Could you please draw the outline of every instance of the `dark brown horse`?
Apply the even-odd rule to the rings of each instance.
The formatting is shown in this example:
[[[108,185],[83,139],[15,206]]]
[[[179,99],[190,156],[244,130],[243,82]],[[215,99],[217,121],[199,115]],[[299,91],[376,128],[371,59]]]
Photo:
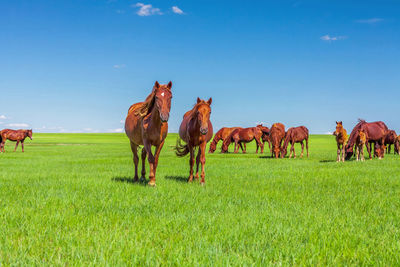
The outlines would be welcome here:
[[[151,93],[144,102],[133,104],[129,109],[127,117],[125,121],[125,131],[130,141],[131,149],[133,153],[133,159],[135,167],[135,171],[134,182],[138,181],[138,165],[139,161],[138,152],[138,146],[143,145],[144,147],[141,153],[142,165],[141,180],[145,181],[145,162],[147,155],[150,167],[149,180],[149,186],[156,186],[156,171],[158,163],[158,159],[166,137],[168,132],[168,122],[171,105],[172,92],[171,91],[172,83],[170,82],[166,85],[161,85],[156,81]],[[151,148],[155,145],[155,154],[153,155]]]
[[[395,149],[395,153],[399,154],[400,156],[400,135],[398,136],[397,136],[394,147]]]
[[[389,130],[386,136],[385,141],[386,149],[386,153],[390,154],[391,152],[391,146],[394,145],[395,149],[394,153],[396,154],[396,144],[395,146],[397,136],[396,132],[393,130]]]
[[[205,164],[206,146],[213,136],[213,128],[210,120],[212,97],[207,102],[197,97],[197,102],[193,108],[193,109],[185,113],[179,131],[180,140],[178,137],[176,148],[175,148],[177,156],[182,157],[190,153],[190,172],[188,182],[193,181],[193,172],[195,153],[195,148],[199,146],[199,149],[196,160],[196,172],[195,179],[199,179],[199,163],[201,162],[201,182],[202,186],[205,182]],[[187,144],[180,144],[182,139]]]
[[[17,130],[5,129],[1,131],[0,132],[0,152],[5,152],[5,143],[7,139],[11,141],[17,142],[14,151],[15,152],[17,148],[19,143],[21,142],[22,152],[24,152],[24,142],[27,137],[29,137],[32,141],[32,129],[28,130],[21,130],[23,129]]]
[[[233,142],[235,143],[235,148],[234,153],[238,153],[239,147],[242,147],[242,144],[245,144],[250,142],[254,140],[256,141],[257,147],[256,153],[258,153],[258,147],[261,147],[261,151],[263,151],[263,145],[261,142],[262,132],[260,128],[258,127],[251,127],[249,128],[240,128],[233,131],[224,141],[222,147],[222,152],[225,153],[229,150],[228,149],[229,145]],[[245,152],[247,151],[242,149],[243,153],[247,153]]]
[[[270,138],[272,145],[271,151],[272,153],[272,157],[279,158],[281,150],[281,145],[283,140],[285,136],[285,126],[281,123],[274,123],[271,128],[270,131]]]
[[[210,145],[209,152],[210,153],[214,153],[217,145],[220,140],[224,141],[231,133],[233,131],[236,129],[240,128],[242,127],[223,127],[216,133]],[[235,145],[235,149],[236,151],[236,147]]]
[[[255,127],[261,128],[262,134],[261,140],[263,144],[263,148],[265,147],[265,142],[268,142],[269,149],[271,152],[271,144],[269,135],[270,131],[270,129],[268,127],[264,126],[261,124],[260,124]],[[258,147],[257,145],[257,149],[256,154],[258,151]],[[262,149],[261,153],[263,153],[263,149]]]
[[[287,152],[287,148],[290,142],[291,146],[289,157],[291,159],[292,153],[294,154],[294,158],[296,158],[295,150],[294,147],[295,143],[300,143],[302,149],[300,157],[302,158],[303,157],[304,149],[304,140],[306,144],[307,156],[308,157],[309,156],[308,145],[309,133],[308,129],[304,126],[301,126],[297,127],[290,127],[286,133],[282,149],[281,150],[281,157],[283,158],[286,156]]]
[[[358,135],[359,131],[361,130],[365,133],[367,138],[367,142],[366,146],[369,154],[369,158],[372,159],[371,150],[372,142],[377,148],[379,158],[382,158],[384,153],[384,149],[381,149],[384,147],[384,143],[386,135],[387,135],[388,129],[385,123],[381,121],[373,122],[369,123],[364,120],[360,119],[358,124],[354,127],[351,133],[347,144],[345,149],[346,155],[346,160],[349,160],[353,154],[354,148]]]

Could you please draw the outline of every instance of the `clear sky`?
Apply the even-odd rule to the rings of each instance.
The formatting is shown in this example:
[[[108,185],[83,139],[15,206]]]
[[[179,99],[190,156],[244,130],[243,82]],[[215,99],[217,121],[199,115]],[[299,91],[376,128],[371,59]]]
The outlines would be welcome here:
[[[391,128],[400,133],[400,0],[358,1],[314,1],[290,0],[284,1],[162,0],[138,1],[116,0],[0,0],[0,128],[32,128],[38,132],[102,132],[121,131],[130,104],[144,100],[156,80],[162,83],[173,82],[173,95],[170,122],[170,132],[176,132],[185,111],[191,108],[197,98],[213,98],[211,119],[216,129],[225,126],[253,126],[258,122],[263,122],[268,126],[274,122],[281,122],[288,126],[306,125],[313,134],[334,131],[335,120],[343,120],[345,128],[351,129],[360,117],[368,121],[383,120]]]

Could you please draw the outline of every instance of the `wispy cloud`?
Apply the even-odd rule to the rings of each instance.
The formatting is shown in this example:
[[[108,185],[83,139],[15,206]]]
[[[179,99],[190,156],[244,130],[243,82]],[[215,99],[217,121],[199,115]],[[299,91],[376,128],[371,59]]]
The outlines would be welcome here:
[[[357,23],[370,24],[374,24],[384,21],[384,19],[380,18],[371,18],[369,19],[362,19],[356,20]]]
[[[0,115],[0,119],[4,119],[3,120],[8,118],[4,115]]]
[[[121,124],[125,123],[125,120],[120,120],[120,123],[123,123]]]
[[[115,129],[111,129],[107,131],[109,132],[114,133],[119,133],[123,132],[123,128],[119,128]]]
[[[10,123],[5,125],[8,127],[29,127],[29,124],[23,123]]]
[[[115,11],[117,12],[115,13],[119,14],[123,14],[126,12],[123,10],[119,9]]]
[[[342,40],[346,39],[348,37],[344,36],[335,36],[325,35],[319,38],[321,39],[321,40],[329,42],[333,41]]]
[[[184,14],[183,10],[181,9],[177,6],[172,6],[172,8],[171,8],[173,12],[173,13],[180,14],[180,15]]]
[[[124,64],[116,64],[112,66],[114,67],[112,68],[119,69],[124,68],[127,66]]]
[[[159,8],[156,8],[154,7],[150,4],[137,3],[132,7],[139,7],[139,9],[136,13],[137,15],[142,16],[160,15],[162,15],[163,14]]]

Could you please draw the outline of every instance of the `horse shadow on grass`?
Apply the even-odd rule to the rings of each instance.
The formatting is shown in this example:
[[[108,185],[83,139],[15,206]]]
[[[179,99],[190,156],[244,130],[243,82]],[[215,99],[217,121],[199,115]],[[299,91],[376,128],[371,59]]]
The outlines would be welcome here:
[[[257,158],[266,159],[272,159],[273,157],[269,155],[270,156],[260,156]]]
[[[175,176],[168,175],[170,176],[165,176],[165,179],[174,180],[178,182],[185,183],[187,183],[188,179],[188,178],[184,176],[174,175]]]
[[[135,182],[133,178],[127,177],[114,177],[110,179],[114,182],[128,183],[132,184],[145,185],[147,184],[147,181],[143,180],[144,181],[140,180],[136,182]]]
[[[330,160],[321,160],[318,162],[323,163],[329,163],[336,162],[336,160],[328,159]]]

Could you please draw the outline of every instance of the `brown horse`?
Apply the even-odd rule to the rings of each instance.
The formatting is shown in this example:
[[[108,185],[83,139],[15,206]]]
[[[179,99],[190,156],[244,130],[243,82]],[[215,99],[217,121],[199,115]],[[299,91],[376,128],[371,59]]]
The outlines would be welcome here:
[[[356,160],[359,161],[359,160],[363,161],[365,160],[364,155],[364,147],[367,142],[367,138],[366,133],[364,133],[361,129],[358,134],[358,136],[356,140]]]
[[[209,152],[210,153],[214,153],[217,145],[220,140],[224,141],[231,133],[233,131],[236,129],[240,128],[242,127],[223,127],[216,133],[210,145]],[[235,151],[236,149],[236,144],[235,146]]]
[[[350,135],[349,140],[347,144],[345,149],[346,155],[346,160],[349,160],[353,154],[354,146],[358,135],[359,129],[366,133],[367,138],[367,142],[366,146],[369,154],[369,158],[372,159],[371,150],[372,142],[377,147],[380,160],[384,154],[384,143],[386,135],[387,135],[388,129],[385,123],[381,121],[373,122],[369,123],[364,120],[359,119],[359,123],[354,127]]]
[[[150,186],[156,186],[156,171],[158,163],[158,159],[166,137],[168,132],[168,122],[171,105],[172,91],[171,93],[172,82],[170,82],[166,85],[161,85],[156,81],[151,93],[144,102],[133,104],[129,109],[125,122],[125,131],[130,141],[131,149],[133,153],[133,159],[135,167],[135,171],[134,182],[138,181],[138,162],[139,164],[138,150],[139,144],[144,146],[141,153],[142,165],[141,180],[145,182],[145,164],[146,156],[148,156],[149,166],[150,164],[149,183]],[[155,154],[153,155],[151,148],[155,145]]]
[[[345,159],[345,147],[347,143],[348,139],[347,131],[343,128],[342,121],[337,122],[336,120],[336,129],[333,135],[336,136],[337,148],[337,162],[343,161],[344,163]]]
[[[271,128],[270,131],[270,138],[272,145],[271,153],[272,151],[272,157],[279,158],[280,155],[282,142],[285,136],[285,126],[281,123],[274,123]]]
[[[400,134],[398,137],[397,135],[396,141],[394,147],[395,153],[399,154],[400,156]]]
[[[390,154],[391,152],[391,146],[394,145],[395,149],[394,153],[396,154],[396,144],[395,146],[397,136],[396,132],[393,130],[389,130],[385,138],[386,152],[386,153]]]
[[[256,141],[257,147],[256,153],[258,153],[258,147],[261,147],[261,151],[263,151],[263,145],[261,142],[262,132],[260,128],[258,127],[251,127],[249,128],[242,128],[234,130],[224,141],[222,147],[222,153],[226,153],[231,142],[235,142],[235,148],[234,153],[238,153],[239,147],[242,147],[242,144],[245,144],[250,142],[254,140]],[[244,154],[245,153],[247,151],[242,149]]]
[[[32,129],[28,130],[23,130],[21,129],[17,130],[5,129],[1,131],[0,132],[0,152],[5,152],[5,143],[7,139],[11,141],[17,142],[14,151],[15,152],[17,148],[19,143],[21,142],[22,152],[24,152],[24,142],[27,137],[29,137],[32,141]]]
[[[271,152],[271,144],[269,135],[270,131],[271,130],[267,127],[262,125],[262,124],[258,124],[260,125],[255,126],[260,128],[262,132],[262,135],[261,140],[263,144],[263,147],[265,147],[265,142],[268,142],[269,149]],[[257,147],[256,154],[258,151],[258,145]],[[262,154],[263,152],[263,148],[261,152]]]
[[[190,174],[188,180],[190,183],[193,179],[193,170],[195,153],[195,149],[198,145],[199,149],[196,160],[196,172],[195,179],[199,179],[199,164],[201,161],[201,180],[200,182],[203,186],[205,182],[205,164],[206,146],[213,136],[213,128],[210,120],[212,97],[207,102],[197,97],[197,102],[193,108],[193,109],[185,113],[179,131],[180,140],[178,137],[176,148],[175,148],[177,156],[182,157],[190,153]],[[182,139],[187,144],[180,144]]]
[[[291,159],[292,153],[294,154],[294,158],[296,158],[296,156],[294,146],[295,143],[300,143],[302,149],[300,157],[302,158],[303,157],[304,149],[304,140],[306,143],[307,157],[309,157],[308,145],[309,133],[308,129],[304,126],[301,126],[297,127],[290,127],[286,133],[283,146],[281,150],[281,157],[283,158],[286,156],[287,152],[287,148],[290,142],[291,146],[289,157]]]

